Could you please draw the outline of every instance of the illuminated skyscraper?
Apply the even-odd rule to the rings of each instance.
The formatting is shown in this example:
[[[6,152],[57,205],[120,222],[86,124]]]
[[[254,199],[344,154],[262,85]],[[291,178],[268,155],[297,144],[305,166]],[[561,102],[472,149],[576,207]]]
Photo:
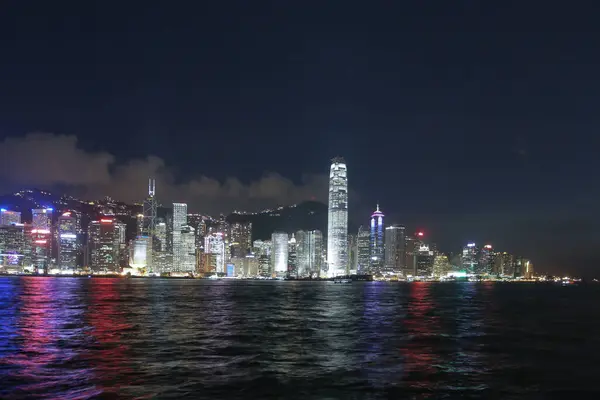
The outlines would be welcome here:
[[[146,269],[151,258],[151,245],[150,238],[143,236],[139,236],[130,242],[130,255],[129,266],[135,269],[141,270],[142,269]]]
[[[462,265],[464,272],[471,274],[478,272],[478,251],[477,247],[475,243],[469,243],[463,248],[462,255]]]
[[[154,234],[157,221],[157,203],[155,195],[156,195],[156,183],[154,179],[149,179],[148,192],[148,197],[144,200],[143,207],[143,219],[142,236],[146,236],[152,238]]]
[[[229,237],[230,239],[231,257],[244,258],[248,253],[252,246],[252,223],[248,222],[235,222],[230,225],[230,233]]]
[[[323,236],[320,230],[312,230],[310,231],[298,231],[295,236],[297,244],[297,260],[298,276],[303,277],[320,277],[322,266]]]
[[[161,221],[156,224],[155,228],[155,232],[153,242],[153,251],[162,252],[166,252],[166,245],[167,229],[165,221]]]
[[[332,277],[345,275],[348,261],[348,243],[347,239],[348,231],[348,192],[347,169],[344,158],[338,157],[332,160],[329,179],[328,229],[327,238],[327,253],[328,275]]]
[[[30,237],[26,236],[23,224],[17,223],[3,224],[0,227],[0,251],[1,263],[0,270],[7,272],[21,272],[25,269],[29,269],[31,263],[30,254]]]
[[[79,251],[77,233],[77,220],[76,215],[71,212],[64,212],[58,219],[57,225],[58,235],[58,268],[61,272],[66,273],[74,272],[77,268],[77,260]]]
[[[88,227],[88,246],[90,266],[89,266],[94,273],[116,273],[119,271],[121,255],[121,245],[124,240],[123,229],[124,227],[113,218],[103,218],[98,221],[91,221]]]
[[[389,272],[401,273],[404,268],[405,256],[405,227],[401,225],[393,225],[385,228],[385,270]]]
[[[370,263],[370,234],[369,230],[365,228],[361,225],[358,231],[357,238],[357,266],[358,272],[365,274],[369,269]]]
[[[370,225],[370,268],[372,273],[378,273],[382,272],[384,261],[384,215],[380,210],[378,204],[376,210],[371,216]]]
[[[2,208],[1,210],[0,208],[0,225],[4,225],[19,224],[21,223],[21,214],[20,212],[5,210],[7,209]]]
[[[272,274],[271,260],[272,246],[272,242],[269,240],[264,241],[262,240],[255,240],[253,243],[253,247],[257,258],[258,270],[258,275],[265,277],[270,277]]]
[[[271,253],[273,254],[272,261],[273,261],[274,273],[278,276],[283,276],[287,273],[288,267],[288,234],[284,232],[274,232],[272,235],[273,252]]]
[[[288,241],[288,269],[287,273],[291,276],[298,277],[297,250],[298,244],[296,239],[293,233],[292,234]]]
[[[32,209],[32,229],[50,230],[52,225],[52,216],[53,208],[45,208],[43,209]]]
[[[187,226],[187,204],[183,203],[173,203],[172,234],[172,239],[173,243],[172,247],[173,255],[173,271],[179,271],[179,265],[182,261],[184,253],[182,246],[181,237],[181,231],[182,227]]]
[[[357,273],[357,235],[353,234],[348,234],[348,264],[347,273],[348,275]]]
[[[188,226],[184,226],[181,230],[181,241],[182,255],[181,262],[178,267],[179,271],[177,272],[191,273],[195,271],[196,267],[196,256],[195,235],[195,231],[193,227]]]
[[[494,254],[492,245],[484,245],[479,254],[477,266],[475,273],[479,275],[488,275],[492,273],[493,266],[494,260]]]
[[[435,256],[433,264],[433,275],[436,277],[443,277],[447,275],[451,270],[451,266],[447,256],[443,254],[439,254]]]
[[[429,245],[420,242],[419,248],[415,249],[416,269],[416,276],[421,277],[430,277],[433,275],[434,253],[431,249]]]
[[[211,258],[214,262],[214,272],[221,273],[225,273],[225,249],[224,236],[222,232],[216,232],[205,235],[204,254],[207,255],[213,255],[207,257]]]

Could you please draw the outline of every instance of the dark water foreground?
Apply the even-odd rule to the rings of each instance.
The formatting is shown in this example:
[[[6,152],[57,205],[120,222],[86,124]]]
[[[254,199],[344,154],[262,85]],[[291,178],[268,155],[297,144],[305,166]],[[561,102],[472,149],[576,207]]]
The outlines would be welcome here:
[[[317,282],[84,279],[20,278],[0,278],[0,399],[161,398],[220,399],[239,398],[258,399],[493,398],[587,398],[600,396],[600,286],[566,287],[530,284],[468,283],[412,283],[357,282],[347,285]]]

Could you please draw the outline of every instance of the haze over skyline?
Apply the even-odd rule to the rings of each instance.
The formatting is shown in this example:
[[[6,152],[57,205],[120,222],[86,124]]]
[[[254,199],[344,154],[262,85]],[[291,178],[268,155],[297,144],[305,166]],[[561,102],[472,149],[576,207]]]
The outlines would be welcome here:
[[[240,209],[255,210],[276,205],[288,205],[312,198],[326,203],[329,160],[342,155],[348,163],[349,215],[354,224],[366,223],[378,200],[387,220],[423,229],[444,249],[453,250],[472,240],[529,256],[542,270],[593,273],[600,260],[595,249],[600,245],[599,190],[595,182],[600,163],[596,157],[600,84],[596,77],[599,63],[591,2],[565,10],[559,2],[505,2],[493,4],[466,1],[405,4],[343,2],[326,2],[317,6],[272,2],[194,4],[184,7],[148,2],[142,9],[131,4],[99,5],[8,1],[0,18],[0,41],[5,61],[0,64],[0,193],[27,187],[49,188],[90,199],[109,195],[124,201],[142,201],[149,176],[156,177],[160,202],[188,202],[190,210],[214,214]]]

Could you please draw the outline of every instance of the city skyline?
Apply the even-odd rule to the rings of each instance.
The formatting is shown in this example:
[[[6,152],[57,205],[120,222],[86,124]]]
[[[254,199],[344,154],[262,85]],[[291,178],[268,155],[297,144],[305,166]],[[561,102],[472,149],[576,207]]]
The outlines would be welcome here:
[[[0,15],[0,31],[7,39],[2,49],[8,62],[0,65],[0,162],[0,194],[35,187],[93,200],[107,195],[128,202],[140,202],[150,176],[154,177],[163,203],[186,202],[192,210],[214,215],[236,209],[256,210],[313,199],[327,203],[327,159],[342,154],[351,167],[349,220],[357,226],[368,224],[368,215],[379,200],[387,221],[421,229],[448,248],[459,248],[471,240],[528,254],[553,271],[570,268],[592,275],[599,264],[600,216],[596,211],[600,190],[594,183],[600,166],[594,151],[598,122],[593,106],[600,97],[596,75],[598,34],[587,12],[545,3],[543,19],[536,3],[504,4],[463,2],[431,5],[419,3],[359,6],[355,3],[313,5],[285,3],[277,6],[256,4],[242,10],[216,2],[183,10],[123,5],[118,12],[85,4],[74,10],[40,2],[33,16],[28,5],[15,3]],[[61,22],[49,28],[40,16]],[[555,20],[566,29],[557,32]],[[224,29],[234,20],[236,29]]]

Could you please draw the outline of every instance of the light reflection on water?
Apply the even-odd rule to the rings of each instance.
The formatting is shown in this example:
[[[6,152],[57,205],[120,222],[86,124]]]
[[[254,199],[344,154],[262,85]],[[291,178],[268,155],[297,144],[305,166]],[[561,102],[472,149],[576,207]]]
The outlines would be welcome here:
[[[469,397],[530,398],[555,390],[600,389],[595,379],[573,380],[565,378],[565,365],[569,365],[570,376],[593,377],[599,373],[600,355],[584,346],[597,345],[600,329],[597,320],[584,315],[600,315],[600,293],[596,287],[565,288],[541,285],[474,283],[409,283],[357,282],[345,286],[331,283],[110,279],[38,278],[0,278],[0,399],[41,398],[71,399],[88,398],[288,398],[308,399],[337,398],[351,399],[400,397],[417,398]]]

